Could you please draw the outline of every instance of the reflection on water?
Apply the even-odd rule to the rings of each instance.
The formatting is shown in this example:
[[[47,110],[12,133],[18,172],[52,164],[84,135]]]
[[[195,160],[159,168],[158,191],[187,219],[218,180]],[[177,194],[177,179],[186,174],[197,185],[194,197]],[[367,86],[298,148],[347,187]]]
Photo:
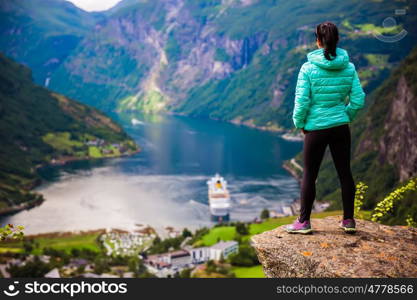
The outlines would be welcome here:
[[[140,153],[131,157],[89,162],[76,162],[60,168],[54,167],[46,168],[40,173],[47,183],[38,189],[47,200],[39,207],[2,219],[2,223],[25,224],[27,233],[116,227],[121,228],[131,228],[138,223],[161,227],[168,225],[193,228],[209,224],[206,180],[217,171],[228,180],[233,203],[231,214],[232,219],[246,220],[253,219],[264,208],[278,209],[284,203],[290,202],[298,195],[298,183],[281,168],[282,161],[291,157],[301,149],[301,144],[282,140],[275,134],[218,122],[170,116],[125,115],[115,117],[136,140],[142,149]],[[138,122],[130,122],[134,117]]]

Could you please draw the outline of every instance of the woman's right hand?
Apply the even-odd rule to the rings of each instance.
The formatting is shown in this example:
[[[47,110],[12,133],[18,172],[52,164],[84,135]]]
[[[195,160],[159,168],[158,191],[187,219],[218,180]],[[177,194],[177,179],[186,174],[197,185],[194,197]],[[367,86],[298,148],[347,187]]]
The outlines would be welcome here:
[[[301,130],[303,133],[304,134],[308,133],[307,132],[304,128],[301,128]]]

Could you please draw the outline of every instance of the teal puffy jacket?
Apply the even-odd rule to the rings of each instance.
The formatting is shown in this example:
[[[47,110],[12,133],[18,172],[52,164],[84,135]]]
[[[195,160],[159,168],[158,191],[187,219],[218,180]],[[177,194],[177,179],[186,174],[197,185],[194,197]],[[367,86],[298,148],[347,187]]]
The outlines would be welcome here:
[[[364,105],[365,94],[361,86],[354,64],[349,61],[349,57],[346,51],[340,48],[336,48],[336,56],[331,60],[327,60],[324,55],[324,50],[321,48],[307,54],[308,61],[302,65],[298,77],[295,95],[295,102],[293,114],[293,120],[296,128],[303,128],[308,131],[333,127],[352,122],[357,113]],[[348,95],[350,100],[346,106],[345,102]]]

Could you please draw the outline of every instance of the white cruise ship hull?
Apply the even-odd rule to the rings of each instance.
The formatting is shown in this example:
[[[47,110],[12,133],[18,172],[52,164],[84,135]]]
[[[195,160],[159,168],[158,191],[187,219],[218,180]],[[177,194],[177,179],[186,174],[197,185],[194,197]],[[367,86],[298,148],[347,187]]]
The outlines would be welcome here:
[[[219,222],[228,221],[230,218],[230,210],[231,204],[230,197],[229,193],[227,189],[227,183],[223,178],[217,174],[207,182],[208,186],[209,210],[210,208],[211,220]]]

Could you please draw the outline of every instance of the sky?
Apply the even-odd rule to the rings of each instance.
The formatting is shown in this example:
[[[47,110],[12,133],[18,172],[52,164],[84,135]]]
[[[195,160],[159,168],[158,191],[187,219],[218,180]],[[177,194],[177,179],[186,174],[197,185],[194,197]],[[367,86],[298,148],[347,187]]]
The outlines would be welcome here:
[[[116,4],[122,0],[66,0],[71,2],[77,6],[87,11],[101,11],[106,10],[112,7]]]

